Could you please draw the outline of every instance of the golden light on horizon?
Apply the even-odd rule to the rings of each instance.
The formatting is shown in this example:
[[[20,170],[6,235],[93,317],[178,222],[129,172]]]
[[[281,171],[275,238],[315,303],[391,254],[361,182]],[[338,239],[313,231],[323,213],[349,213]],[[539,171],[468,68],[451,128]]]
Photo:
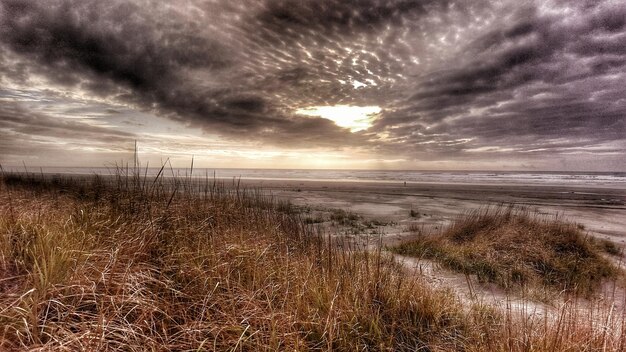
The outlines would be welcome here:
[[[381,111],[380,106],[362,106],[337,105],[333,106],[315,106],[296,110],[297,114],[320,117],[333,121],[338,126],[350,129],[351,132],[356,132],[368,129],[372,126],[373,122]]]

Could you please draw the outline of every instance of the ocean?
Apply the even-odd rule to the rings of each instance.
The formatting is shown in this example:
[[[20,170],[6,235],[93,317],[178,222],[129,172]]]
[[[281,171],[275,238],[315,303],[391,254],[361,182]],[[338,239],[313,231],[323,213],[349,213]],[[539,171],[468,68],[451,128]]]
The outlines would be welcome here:
[[[201,178],[207,177],[228,178],[237,178],[253,180],[294,180],[327,181],[368,182],[401,183],[425,183],[514,185],[516,184],[601,187],[626,189],[626,172],[557,172],[523,171],[428,171],[402,170],[323,170],[289,169],[231,169],[195,168],[190,176]],[[52,174],[87,175],[91,174],[108,175],[115,174],[115,168],[99,167],[47,167],[43,168],[27,168],[28,172]],[[165,176],[189,176],[191,170],[182,168],[167,168],[163,171]],[[150,168],[146,171],[148,176],[156,176],[160,168]],[[24,168],[15,167],[9,168],[5,167],[5,171],[24,172]],[[142,176],[146,170],[142,169]]]

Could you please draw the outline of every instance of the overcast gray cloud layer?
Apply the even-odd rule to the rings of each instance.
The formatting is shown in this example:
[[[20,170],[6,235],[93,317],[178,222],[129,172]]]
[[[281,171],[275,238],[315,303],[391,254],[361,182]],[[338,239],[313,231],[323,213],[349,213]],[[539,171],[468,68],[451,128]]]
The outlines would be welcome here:
[[[618,169],[626,149],[626,3],[622,1],[507,1],[357,0],[210,1],[192,0],[172,2],[141,0],[134,1],[56,0],[39,1],[0,0],[0,88],[42,76],[49,86],[70,88],[101,99],[126,104],[232,140],[245,139],[283,147],[361,147],[383,156],[394,155],[417,160],[478,160],[496,153],[502,157],[535,160],[582,153],[604,158],[608,169]],[[372,128],[354,134],[325,119],[294,114],[298,108],[335,104],[382,107],[383,111]],[[0,107],[0,135],[4,136],[3,149],[11,135],[44,133],[65,139],[68,127],[48,116],[24,114],[24,107],[3,103]],[[116,138],[133,138],[114,133],[86,130],[91,137],[114,143]]]

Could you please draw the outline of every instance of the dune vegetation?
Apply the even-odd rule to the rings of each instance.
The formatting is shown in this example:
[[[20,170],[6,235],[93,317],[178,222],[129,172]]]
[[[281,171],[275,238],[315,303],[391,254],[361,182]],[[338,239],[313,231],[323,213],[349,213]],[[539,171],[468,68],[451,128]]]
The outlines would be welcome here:
[[[295,209],[257,190],[245,190],[234,183],[221,184],[218,180],[164,177],[163,168],[157,177],[149,179],[136,170],[121,169],[112,177],[61,177],[26,174],[3,174],[0,183],[0,350],[251,351],[365,350],[390,351],[514,351],[625,350],[625,314],[611,305],[594,304],[584,309],[571,302],[559,307],[555,319],[460,300],[451,291],[432,287],[416,273],[396,263],[386,251],[361,248],[341,240],[304,221]],[[604,277],[614,274],[603,265],[597,270]]]
[[[620,256],[620,250],[611,242],[596,239],[586,234],[581,226],[531,212],[527,209],[510,207],[476,209],[459,219],[441,233],[418,235],[416,239],[402,244],[392,249],[396,253],[423,258],[434,259],[448,268],[470,275],[476,275],[479,281],[495,283],[505,289],[522,290],[535,296],[565,292],[589,296],[604,283],[609,280],[614,281],[621,277],[621,271],[608,256]]]

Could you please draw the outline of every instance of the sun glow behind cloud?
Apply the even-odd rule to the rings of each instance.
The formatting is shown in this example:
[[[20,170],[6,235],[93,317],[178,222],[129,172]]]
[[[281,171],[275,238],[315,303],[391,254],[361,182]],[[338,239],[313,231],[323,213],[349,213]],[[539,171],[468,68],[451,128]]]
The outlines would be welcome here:
[[[373,122],[381,111],[380,106],[363,106],[363,107],[343,105],[336,105],[334,106],[315,106],[296,110],[297,114],[320,117],[333,121],[337,125],[344,128],[349,128],[351,132],[355,132],[365,130],[372,126]]]
[[[548,0],[500,1],[310,0],[271,1],[187,0],[168,7],[156,0],[0,0],[0,165],[96,165],[131,158],[135,139],[151,165],[167,159],[186,167],[193,153],[197,165],[232,167],[331,168],[387,168],[391,160],[399,160],[393,168],[472,169],[568,169],[624,170],[626,150],[623,82],[626,76],[626,54],[623,50],[626,2],[617,0],[575,1]]]

